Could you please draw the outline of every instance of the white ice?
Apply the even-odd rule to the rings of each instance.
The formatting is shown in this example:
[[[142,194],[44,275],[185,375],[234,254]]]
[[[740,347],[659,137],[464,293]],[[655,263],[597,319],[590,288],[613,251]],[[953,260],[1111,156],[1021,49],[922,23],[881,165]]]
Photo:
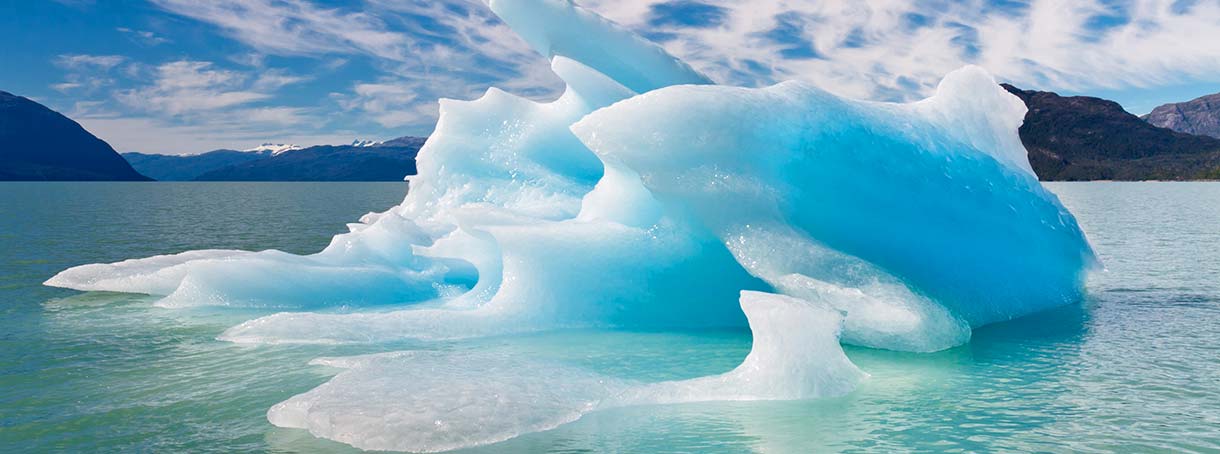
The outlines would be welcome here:
[[[322,358],[311,363],[345,369],[327,383],[272,407],[267,418],[277,426],[310,430],[314,435],[346,443],[362,449],[435,452],[488,444],[572,422],[591,411],[631,405],[653,405],[725,400],[790,400],[846,395],[865,375],[846,358],[838,342],[841,314],[826,306],[780,295],[744,291],[740,301],[754,335],[753,347],[740,366],[724,374],[679,381],[641,383],[607,377],[575,366],[485,352],[410,351],[342,358]]]

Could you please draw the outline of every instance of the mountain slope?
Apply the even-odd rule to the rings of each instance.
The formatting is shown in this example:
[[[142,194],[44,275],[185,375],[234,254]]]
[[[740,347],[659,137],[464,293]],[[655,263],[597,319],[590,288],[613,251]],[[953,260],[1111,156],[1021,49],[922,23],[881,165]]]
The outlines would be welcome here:
[[[236,164],[205,172],[194,179],[202,181],[401,181],[405,176],[416,174],[415,155],[426,139],[414,137],[404,137],[373,146],[356,146],[348,145],[336,146],[324,145],[289,151],[264,158]]]
[[[136,153],[123,153],[122,156],[140,173],[160,181],[190,181],[208,172],[226,167],[266,158],[271,156],[271,152],[251,152],[231,150],[216,150],[196,155],[167,155]]]
[[[1220,93],[1205,96],[1186,102],[1165,104],[1156,108],[1150,113],[1142,118],[1152,125],[1184,133],[1220,138]]]
[[[27,98],[0,91],[0,180],[41,181],[94,181],[105,180],[128,181],[145,181],[150,179],[140,174],[109,145],[91,134],[74,121]]]
[[[1004,88],[1024,101],[1029,110],[1019,131],[1035,172],[1044,180],[1183,180],[1214,177],[1220,169],[1220,139],[1186,134],[1154,126],[1125,111],[1116,102],[1090,97],[1063,97],[1051,92],[1029,91],[1003,84]]]

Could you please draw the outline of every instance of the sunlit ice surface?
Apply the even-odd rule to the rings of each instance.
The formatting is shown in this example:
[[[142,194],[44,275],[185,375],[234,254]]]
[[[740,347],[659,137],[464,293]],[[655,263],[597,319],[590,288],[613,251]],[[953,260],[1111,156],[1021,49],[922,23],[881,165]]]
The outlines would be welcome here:
[[[378,344],[446,342],[572,329],[669,330],[751,328],[753,346],[737,365],[721,373],[656,380],[623,379],[600,370],[515,354],[410,349],[312,360],[312,364],[338,370],[332,381],[270,407],[269,421],[364,449],[440,451],[492,444],[563,426],[595,413],[658,404],[836,398],[868,384],[868,370],[849,360],[840,344],[899,351],[934,352],[965,344],[979,327],[1082,301],[1086,273],[1099,264],[1072,214],[1036,180],[1017,135],[1025,107],[979,68],[967,67],[946,76],[933,98],[907,105],[852,101],[798,82],[757,89],[718,86],[657,46],[569,3],[557,1],[491,1],[489,7],[543,55],[568,88],[559,99],[541,104],[493,88],[475,101],[442,100],[439,123],[418,157],[418,172],[402,205],[364,216],[317,254],[299,255],[276,251],[206,250],[70,268],[46,283],[78,290],[155,294],[158,307],[186,309],[202,306],[288,310],[242,322],[219,333],[219,339],[244,344]]]

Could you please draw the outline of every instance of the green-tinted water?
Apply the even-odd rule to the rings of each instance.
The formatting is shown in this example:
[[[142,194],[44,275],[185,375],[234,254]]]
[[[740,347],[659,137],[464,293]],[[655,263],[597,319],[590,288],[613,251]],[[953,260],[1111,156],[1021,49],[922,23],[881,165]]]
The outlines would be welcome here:
[[[398,183],[0,183],[0,451],[290,452],[349,451],[349,447],[269,425],[263,415],[271,405],[326,381],[333,370],[305,365],[310,358],[412,348],[465,349],[547,357],[623,377],[652,380],[692,377],[732,369],[750,348],[749,332],[637,333],[580,331],[436,344],[356,346],[239,346],[213,340],[220,331],[265,312],[227,309],[165,309],[152,307],[147,296],[86,294],[40,286],[41,281],[69,266],[205,248],[278,249],[300,253],[317,251],[348,221],[399,202],[406,187]],[[476,450],[480,452],[726,452],[893,451],[1220,452],[1220,184],[1087,183],[1051,185],[1078,217],[1109,270],[1091,278],[1087,303],[977,330],[970,345],[927,356],[851,348],[848,355],[873,376],[848,397],[818,401],[681,405],[627,408],[590,414],[576,423]]]

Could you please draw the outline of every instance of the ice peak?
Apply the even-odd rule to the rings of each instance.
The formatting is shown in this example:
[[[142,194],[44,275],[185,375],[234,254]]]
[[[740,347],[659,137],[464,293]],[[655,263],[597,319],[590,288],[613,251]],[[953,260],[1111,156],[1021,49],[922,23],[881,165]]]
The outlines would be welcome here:
[[[355,139],[351,144],[351,146],[356,147],[370,147],[380,145],[385,142],[371,140]]]
[[[290,151],[302,149],[302,147],[294,144],[286,144],[264,143],[259,146],[242,151],[253,152],[257,152],[270,151],[272,155],[278,155],[288,151]]]

